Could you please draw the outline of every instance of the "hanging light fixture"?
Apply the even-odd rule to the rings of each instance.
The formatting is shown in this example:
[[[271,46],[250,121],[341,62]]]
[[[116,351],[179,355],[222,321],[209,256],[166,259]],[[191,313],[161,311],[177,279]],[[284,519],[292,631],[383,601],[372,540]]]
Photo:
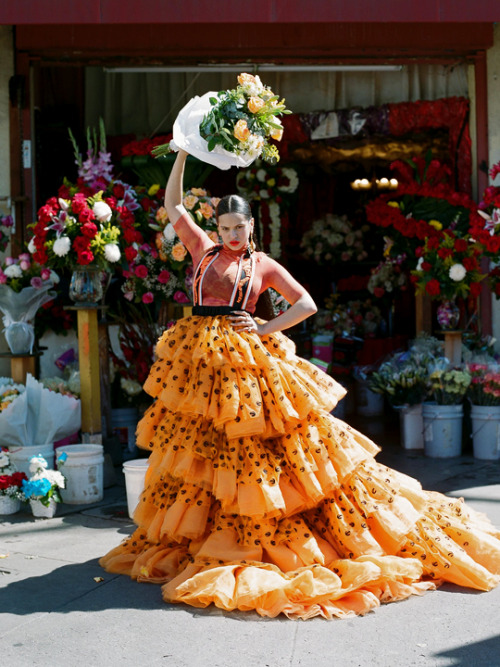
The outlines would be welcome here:
[[[374,178],[370,180],[366,178],[360,179],[356,179],[349,184],[353,190],[396,190],[398,187],[398,183],[397,179],[393,178],[389,179],[385,177],[380,179]]]

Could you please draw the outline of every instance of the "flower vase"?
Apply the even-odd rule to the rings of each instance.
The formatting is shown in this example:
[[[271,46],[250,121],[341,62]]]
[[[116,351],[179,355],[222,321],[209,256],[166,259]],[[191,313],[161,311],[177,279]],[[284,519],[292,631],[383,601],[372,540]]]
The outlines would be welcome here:
[[[456,330],[459,324],[460,318],[460,309],[453,300],[445,300],[438,305],[436,315],[438,324],[442,330]]]
[[[39,518],[53,518],[56,512],[57,505],[56,501],[50,497],[48,506],[45,505],[38,499],[31,498],[29,502],[31,507],[33,516]]]
[[[18,322],[12,322],[5,328],[4,333],[6,341],[10,350],[13,355],[27,355],[32,353],[35,339],[33,324],[20,321]]]
[[[94,306],[104,297],[103,279],[102,274],[104,273],[107,278],[108,274],[95,266],[79,266],[73,270],[69,288],[69,298],[79,306]]]
[[[13,514],[18,512],[20,508],[20,501],[18,498],[14,498],[10,496],[4,495],[0,495],[0,515],[8,515]]]

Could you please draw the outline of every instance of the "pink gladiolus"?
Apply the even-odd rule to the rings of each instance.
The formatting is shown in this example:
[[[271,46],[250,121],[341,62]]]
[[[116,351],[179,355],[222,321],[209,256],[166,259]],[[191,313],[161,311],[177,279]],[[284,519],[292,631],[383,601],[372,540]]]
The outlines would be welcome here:
[[[142,297],[142,302],[146,304],[152,303],[154,301],[154,297],[152,293],[150,292],[146,292]]]

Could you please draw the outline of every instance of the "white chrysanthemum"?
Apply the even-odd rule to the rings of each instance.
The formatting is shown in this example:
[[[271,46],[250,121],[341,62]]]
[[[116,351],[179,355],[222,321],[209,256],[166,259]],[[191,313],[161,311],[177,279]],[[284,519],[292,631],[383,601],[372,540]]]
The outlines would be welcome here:
[[[60,488],[65,488],[65,477],[58,471],[50,469],[44,472],[43,477],[49,480],[52,485],[56,485]]]
[[[35,456],[31,457],[29,464],[29,471],[32,476],[38,473],[47,469],[48,465],[47,461],[44,457],[40,455],[41,456]]]
[[[66,256],[70,250],[71,246],[71,241],[69,237],[65,236],[62,236],[55,240],[53,246],[53,250],[54,254],[60,257]]]
[[[467,273],[465,268],[462,264],[456,263],[450,267],[449,272],[449,276],[453,281],[458,282],[464,279]]]
[[[256,177],[259,181],[264,182],[265,182],[266,178],[267,175],[265,170],[263,169],[259,169],[256,174]]]
[[[172,241],[174,240],[176,236],[176,232],[174,227],[172,223],[168,223],[165,227],[163,231],[163,235],[166,240],[168,241]]]
[[[116,263],[121,257],[121,253],[119,247],[113,243],[109,243],[104,246],[104,253],[105,259],[111,263]]]
[[[125,392],[129,396],[135,396],[139,394],[142,390],[142,385],[136,381],[131,379],[124,378],[120,378],[120,383],[121,387]]]
[[[4,453],[0,453],[0,468],[3,468],[9,465],[10,461],[9,462],[9,457],[5,454]]]
[[[96,201],[92,209],[94,214],[98,221],[103,222],[107,222],[111,219],[112,215],[112,210],[109,205],[105,202],[101,201]]]
[[[4,270],[4,274],[9,278],[17,278],[22,277],[23,273],[23,272],[19,265],[15,264],[11,264],[13,265],[7,266]]]

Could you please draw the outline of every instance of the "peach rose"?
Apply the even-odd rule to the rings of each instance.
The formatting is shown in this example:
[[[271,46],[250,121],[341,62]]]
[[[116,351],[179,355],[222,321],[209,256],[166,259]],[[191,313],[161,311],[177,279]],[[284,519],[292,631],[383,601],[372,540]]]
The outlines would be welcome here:
[[[246,121],[242,119],[239,119],[234,128],[233,134],[240,142],[244,142],[249,138],[250,134]]]
[[[186,256],[187,252],[186,248],[183,243],[179,242],[172,247],[171,254],[173,259],[180,262],[183,261]]]
[[[202,197],[207,196],[207,192],[205,189],[199,188],[191,188],[191,193],[196,196],[198,197]]]
[[[256,113],[260,110],[261,110],[265,103],[263,99],[259,97],[250,97],[249,101],[247,106],[251,113]]]
[[[214,214],[214,210],[211,205],[207,202],[202,202],[201,204],[200,202],[199,210],[203,216],[203,217],[207,219],[211,218]]]
[[[155,217],[156,221],[165,224],[169,220],[167,211],[165,207],[161,206],[157,211]]]
[[[238,83],[242,86],[244,86],[250,84],[256,84],[257,82],[255,77],[254,76],[247,73],[242,73],[237,77]]]
[[[283,134],[283,130],[282,128],[278,129],[273,128],[271,132],[271,137],[275,140],[280,141],[282,138]]]
[[[191,194],[186,196],[183,201],[184,205],[188,210],[192,210],[198,201],[198,197],[195,196]]]

